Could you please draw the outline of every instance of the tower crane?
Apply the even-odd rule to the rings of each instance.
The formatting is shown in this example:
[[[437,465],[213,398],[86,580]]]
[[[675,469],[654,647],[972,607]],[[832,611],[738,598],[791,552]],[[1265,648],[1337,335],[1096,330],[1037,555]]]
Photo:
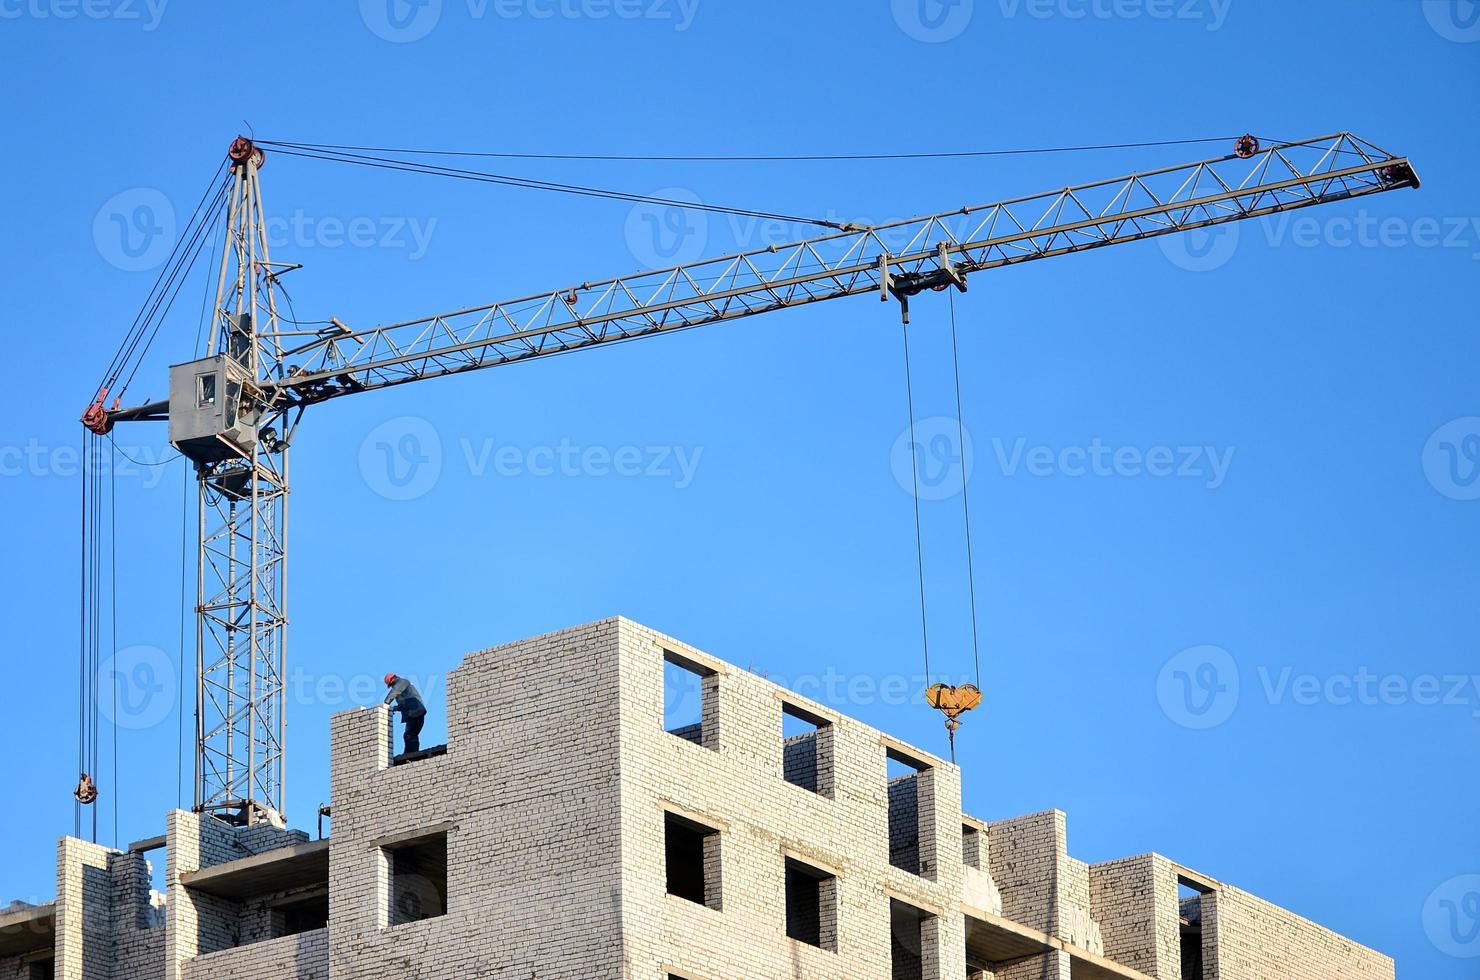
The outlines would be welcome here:
[[[861,294],[897,302],[907,323],[910,299],[927,290],[966,290],[969,276],[999,267],[1420,186],[1410,162],[1348,132],[1264,146],[1248,135],[1226,156],[873,226],[843,225],[821,236],[614,278],[585,281],[508,300],[362,329],[332,319],[320,330],[281,317],[273,287],[287,266],[270,258],[261,183],[265,149],[244,136],[231,142],[225,167],[226,227],[205,357],[171,366],[167,399],[125,407],[102,386],[81,419],[90,431],[105,435],[119,422],[167,421],[169,441],[194,464],[198,495],[198,537],[195,609],[196,685],[194,809],[238,823],[283,822],[287,607],[289,447],[305,409],[344,396]]]

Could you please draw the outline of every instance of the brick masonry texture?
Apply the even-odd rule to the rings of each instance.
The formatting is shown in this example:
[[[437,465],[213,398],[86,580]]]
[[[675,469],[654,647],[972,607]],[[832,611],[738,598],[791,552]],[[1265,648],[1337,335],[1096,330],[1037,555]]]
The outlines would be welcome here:
[[[331,724],[332,829],[325,876],[304,833],[263,825],[245,829],[181,810],[167,814],[165,852],[122,853],[67,837],[58,844],[56,908],[9,913],[50,923],[34,942],[16,942],[1,928],[0,980],[419,980],[489,978],[516,980],[828,980],[1071,980],[1081,965],[1134,980],[1393,980],[1392,960],[1244,892],[1204,878],[1154,853],[1090,866],[1069,856],[1066,816],[1057,810],[986,823],[961,812],[961,772],[956,766],[644,626],[616,617],[470,654],[448,679],[446,754],[393,765],[393,717],[382,707],[341,712]],[[664,660],[700,673],[702,721],[677,732],[664,731]],[[702,833],[686,880],[701,902],[667,892],[668,823]],[[1178,883],[1197,882],[1201,929],[1183,938]],[[994,965],[983,952],[1006,938],[1029,943],[1030,954]],[[192,875],[213,867],[232,874],[233,887],[194,887]],[[787,866],[806,870],[792,882],[792,930],[814,942],[787,937]],[[784,739],[783,713],[787,709],[816,728]],[[165,893],[150,891],[150,859],[165,859]],[[299,869],[298,878],[249,871],[256,860]],[[888,758],[907,761],[917,772],[891,780]],[[1201,960],[1201,977],[1184,976],[1182,963]]]

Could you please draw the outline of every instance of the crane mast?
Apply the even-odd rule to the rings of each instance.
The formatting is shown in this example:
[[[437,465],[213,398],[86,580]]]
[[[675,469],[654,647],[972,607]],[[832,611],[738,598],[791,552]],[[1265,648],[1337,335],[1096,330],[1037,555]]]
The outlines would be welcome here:
[[[263,152],[242,138],[231,144],[227,218],[206,358],[171,367],[169,429],[170,440],[195,464],[198,491],[196,641],[195,809],[244,823],[283,822],[285,717],[287,504],[288,492],[288,407],[262,390],[283,357],[261,191]]]
[[[196,810],[242,823],[283,822],[287,561],[288,445],[305,407],[342,396],[859,294],[896,302],[908,323],[910,298],[928,290],[967,289],[968,275],[1000,267],[1420,185],[1409,162],[1347,132],[1266,147],[1245,136],[1228,156],[879,225],[851,227],[816,237],[371,328],[355,329],[335,319],[323,330],[282,329],[274,300],[275,277],[287,267],[270,260],[261,193],[262,150],[240,136],[229,149],[228,215],[207,357],[171,366],[169,400],[107,411],[98,397],[82,421],[102,433],[119,421],[168,420],[170,441],[194,463],[198,481]]]

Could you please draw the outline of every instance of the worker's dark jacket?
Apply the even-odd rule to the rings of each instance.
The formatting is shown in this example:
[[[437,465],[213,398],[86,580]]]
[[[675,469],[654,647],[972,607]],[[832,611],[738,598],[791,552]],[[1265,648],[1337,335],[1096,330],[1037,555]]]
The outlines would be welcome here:
[[[394,700],[397,711],[401,714],[403,719],[415,718],[425,716],[426,710],[420,694],[414,685],[407,679],[398,677],[387,693],[384,702],[388,704]]]

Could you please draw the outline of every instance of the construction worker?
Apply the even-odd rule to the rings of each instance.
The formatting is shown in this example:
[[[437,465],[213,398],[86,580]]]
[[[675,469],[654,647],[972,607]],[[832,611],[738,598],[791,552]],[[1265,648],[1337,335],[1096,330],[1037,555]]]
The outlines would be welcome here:
[[[409,680],[399,677],[393,672],[386,674],[384,680],[389,689],[383,703],[390,704],[394,701],[393,711],[401,714],[405,726],[404,733],[404,753],[408,754],[420,751],[419,736],[425,721],[426,709],[419,691]]]

